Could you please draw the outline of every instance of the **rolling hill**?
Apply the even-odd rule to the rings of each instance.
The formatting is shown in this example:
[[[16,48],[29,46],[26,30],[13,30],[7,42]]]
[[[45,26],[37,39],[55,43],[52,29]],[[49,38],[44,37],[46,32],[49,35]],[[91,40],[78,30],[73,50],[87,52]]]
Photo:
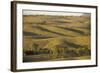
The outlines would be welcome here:
[[[90,20],[90,16],[59,16],[41,15],[23,15],[23,24],[24,22],[23,31],[23,50],[24,52],[23,59],[25,63],[27,58],[28,60],[28,56],[31,56],[25,53],[28,51],[33,51],[34,54],[31,54],[32,57],[30,58],[40,57],[35,61],[41,61],[40,58],[44,58],[44,56],[43,52],[45,53],[45,57],[44,61],[47,60],[61,60],[62,58],[67,60],[76,59],[82,59],[81,57],[85,57],[83,59],[90,59],[91,53],[90,54],[91,49],[90,48],[91,36],[90,29],[91,31]],[[32,60],[29,61],[33,61],[33,58]],[[49,59],[47,58],[48,56],[49,58]],[[46,51],[48,52],[45,52]]]

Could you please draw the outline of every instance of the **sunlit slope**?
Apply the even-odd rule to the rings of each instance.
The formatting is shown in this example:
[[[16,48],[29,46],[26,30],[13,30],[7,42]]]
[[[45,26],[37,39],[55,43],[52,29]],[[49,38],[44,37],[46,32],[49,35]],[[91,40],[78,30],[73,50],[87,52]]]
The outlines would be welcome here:
[[[79,47],[85,46],[90,49],[90,45],[89,44],[90,44],[90,37],[84,36],[84,37],[74,37],[72,38],[72,37],[55,37],[55,38],[46,38],[45,39],[44,38],[42,39],[42,38],[41,39],[37,39],[36,38],[35,39],[30,37],[24,37],[25,40],[24,39],[25,43],[24,43],[26,47],[25,48],[27,47],[27,48],[31,48],[33,43],[36,43],[40,45],[40,47],[42,47],[42,48],[50,48],[50,49],[53,49],[53,47],[55,47],[58,46],[58,43],[59,45],[62,45],[62,46],[65,45],[66,46],[66,48],[70,48],[72,46],[72,48],[79,48]],[[67,46],[70,46],[70,47],[67,47]],[[64,43],[66,43],[64,44]]]
[[[35,25],[31,26],[27,26],[25,29],[24,27],[25,31],[23,32],[28,33],[32,33],[42,36],[44,36],[42,35],[51,37],[58,36],[71,36],[69,37],[76,36],[80,36],[89,35],[90,33],[90,31],[86,29],[76,28],[77,27],[73,28],[75,27],[69,27],[65,26],[67,27],[56,26],[44,25],[33,26]],[[28,27],[29,27],[29,28],[28,29]],[[27,31],[26,32],[26,30],[27,30]],[[59,33],[59,31],[60,31],[60,32]]]

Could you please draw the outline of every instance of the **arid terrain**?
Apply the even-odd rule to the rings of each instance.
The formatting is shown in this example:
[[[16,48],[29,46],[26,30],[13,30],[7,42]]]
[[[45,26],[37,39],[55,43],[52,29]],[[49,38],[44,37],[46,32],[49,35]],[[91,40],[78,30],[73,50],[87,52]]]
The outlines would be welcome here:
[[[23,62],[30,62],[47,61],[53,61],[70,60],[77,60],[90,59],[91,55],[91,49],[90,45],[91,41],[91,23],[90,14],[84,14],[80,16],[66,16],[48,15],[23,15]]]

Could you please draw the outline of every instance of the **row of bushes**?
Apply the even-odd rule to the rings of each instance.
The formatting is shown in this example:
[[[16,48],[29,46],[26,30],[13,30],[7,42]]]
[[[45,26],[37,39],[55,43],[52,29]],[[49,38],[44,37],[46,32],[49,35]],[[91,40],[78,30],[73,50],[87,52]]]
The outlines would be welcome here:
[[[75,48],[71,49],[73,48],[53,48],[53,50],[50,49],[52,48],[39,48],[39,45],[37,44],[33,44],[32,48],[33,46],[33,48],[26,50],[24,52],[25,55],[38,55],[47,54],[51,56],[56,58],[57,57],[73,57],[86,56],[91,55],[91,50],[89,49],[85,46],[86,47]]]
[[[80,48],[76,50],[66,50],[65,52],[65,56],[66,56],[69,57],[67,56],[73,57],[86,56],[91,55],[91,53],[90,49],[84,48]]]
[[[67,49],[60,48],[64,51],[58,51],[58,50],[57,48],[55,52],[51,50],[48,49],[50,48],[41,48],[37,50],[28,50],[24,51],[24,54],[27,55],[35,55],[48,54],[53,56],[57,56],[58,58],[58,56],[69,57],[73,57],[84,56],[91,55],[91,53],[90,49],[80,48],[78,50],[74,49],[70,49],[72,50],[65,48]]]
[[[46,54],[50,54],[52,52],[46,48],[42,48],[44,49],[41,48],[40,49],[34,50],[27,50],[23,52],[27,55],[33,55]]]

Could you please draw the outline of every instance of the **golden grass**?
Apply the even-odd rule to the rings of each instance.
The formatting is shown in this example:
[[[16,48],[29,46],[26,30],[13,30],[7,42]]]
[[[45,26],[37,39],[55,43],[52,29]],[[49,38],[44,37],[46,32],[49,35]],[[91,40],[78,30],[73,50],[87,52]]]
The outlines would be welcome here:
[[[90,17],[86,16],[77,17],[73,16],[69,16],[61,17],[59,15],[57,19],[57,16],[46,16],[40,15],[42,16],[37,15],[33,16],[29,15],[30,16],[23,16],[24,22],[24,27],[23,31],[30,33],[30,32],[35,34],[37,35],[27,35],[26,37],[24,33],[23,40],[23,50],[27,50],[26,51],[31,49],[33,44],[35,43],[39,45],[38,48],[42,48],[43,49],[45,48],[50,50],[53,51],[53,55],[51,56],[54,56],[50,58],[53,58],[58,59],[59,54],[61,54],[61,57],[63,53],[64,55],[64,52],[65,50],[74,49],[74,52],[78,53],[80,49],[85,48],[90,49],[91,51],[90,44],[91,44],[90,31],[89,27],[90,25]],[[74,58],[77,59],[90,59],[90,55],[87,55],[87,57],[85,56],[79,56],[76,58],[77,57],[73,57],[74,60]],[[60,49],[64,49],[59,51],[63,51],[59,53],[58,54],[57,50]],[[63,56],[63,58],[70,59],[70,58],[65,57]],[[84,27],[88,27],[86,29],[82,28]],[[65,46],[63,47],[58,47],[60,46]],[[41,57],[42,57],[41,53],[40,56]],[[60,18],[62,19],[59,19]],[[58,21],[60,22],[57,22]],[[36,38],[37,37],[39,38]],[[46,38],[47,37],[49,38]],[[65,47],[67,48],[64,48]]]

